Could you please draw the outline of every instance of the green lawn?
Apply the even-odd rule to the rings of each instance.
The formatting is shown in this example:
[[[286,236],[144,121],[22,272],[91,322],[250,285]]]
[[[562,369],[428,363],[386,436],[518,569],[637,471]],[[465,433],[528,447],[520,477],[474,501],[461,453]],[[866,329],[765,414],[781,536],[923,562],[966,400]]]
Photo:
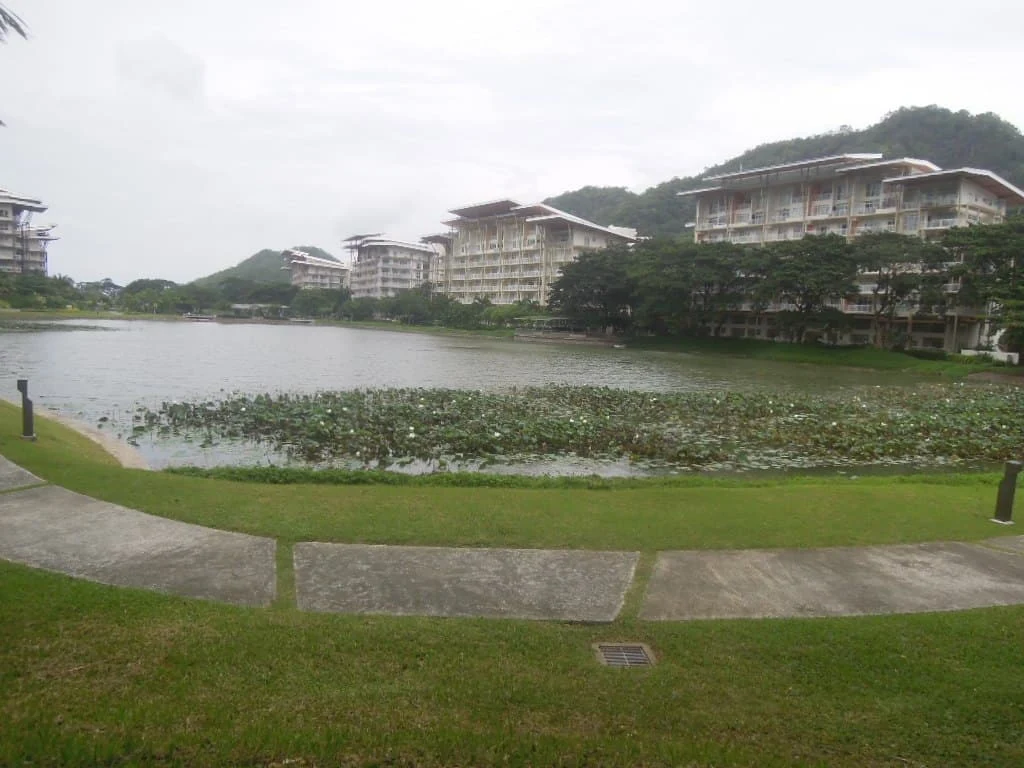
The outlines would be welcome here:
[[[631,348],[718,355],[728,355],[760,360],[854,367],[937,375],[950,378],[961,378],[972,373],[991,371],[1010,374],[1024,372],[1020,367],[1010,367],[977,361],[965,363],[962,359],[946,360],[931,360],[921,359],[902,353],[868,347],[831,347],[822,345],[782,343],[753,339],[709,338],[705,339],[674,337],[638,337],[627,342]]]
[[[621,489],[591,490],[567,488],[495,488],[369,485],[283,485],[248,483],[125,469],[92,461],[99,448],[61,426],[39,418],[37,444],[18,440],[18,410],[0,403],[0,452],[47,480],[85,494],[166,517],[295,542],[308,540],[404,544],[655,550],[686,548],[799,547],[907,542],[943,539],[978,539],[1003,533],[989,523],[994,504],[997,477],[919,478],[806,479],[800,482],[770,481],[708,485],[625,484]]]
[[[119,469],[92,442],[41,418],[35,444],[18,439],[18,410],[0,403],[0,452],[52,482],[172,518],[279,536],[279,588],[290,584],[289,543],[302,539],[641,549],[641,566],[620,620],[603,626],[551,622],[340,616],[299,613],[287,597],[268,609],[245,609],[97,585],[0,561],[0,765],[66,766],[120,765],[399,766],[481,765],[751,766],[1007,766],[1024,764],[1024,663],[1024,607],[929,615],[807,620],[640,622],[636,617],[656,550],[674,547],[803,546],[949,538],[968,539],[1014,532],[988,524],[995,478],[898,479],[629,486],[607,489],[253,484]],[[609,670],[594,663],[591,643],[631,639],[651,644],[660,662],[651,670]]]
[[[930,615],[824,620],[647,623],[626,619],[608,626],[489,620],[453,620],[315,615],[281,610],[246,610],[90,584],[0,563],[0,765],[394,765],[984,766],[1024,764],[1024,669],[1020,661],[1024,608]],[[591,642],[634,639],[651,644],[661,663],[649,671],[603,669],[592,660]]]

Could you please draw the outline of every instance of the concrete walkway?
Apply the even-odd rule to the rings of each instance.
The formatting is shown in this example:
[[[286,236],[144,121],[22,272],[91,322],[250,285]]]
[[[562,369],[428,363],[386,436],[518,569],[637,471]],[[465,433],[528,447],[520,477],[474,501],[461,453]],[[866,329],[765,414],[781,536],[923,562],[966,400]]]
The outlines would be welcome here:
[[[276,594],[276,542],[271,539],[221,531],[162,518],[96,500],[52,485],[0,494],[0,558],[101,583],[147,589],[184,596],[252,606],[270,605]]]
[[[992,544],[936,543],[848,548],[789,550],[689,551],[660,553],[639,618],[654,620],[679,620],[725,618],[818,617],[946,611],[1024,603],[1024,557],[1013,550],[1024,552],[1024,537],[1012,537],[1017,541],[993,540]]]
[[[1024,603],[1024,536],[1008,536],[973,544],[955,542],[851,548],[662,552],[658,556],[640,611],[640,619],[664,621],[721,618],[807,617],[943,611]],[[301,611],[461,617],[473,616],[609,623],[617,617],[633,580],[639,553],[572,550],[520,550],[299,543],[294,548],[296,599]],[[271,539],[221,531],[162,518],[93,499],[48,484],[0,456],[0,558],[103,583],[251,606],[268,606],[276,595],[276,542]]]
[[[488,617],[596,622],[610,622],[617,617],[633,577],[638,553],[571,550],[520,550],[300,543],[293,548],[299,609],[314,611],[462,617]]]

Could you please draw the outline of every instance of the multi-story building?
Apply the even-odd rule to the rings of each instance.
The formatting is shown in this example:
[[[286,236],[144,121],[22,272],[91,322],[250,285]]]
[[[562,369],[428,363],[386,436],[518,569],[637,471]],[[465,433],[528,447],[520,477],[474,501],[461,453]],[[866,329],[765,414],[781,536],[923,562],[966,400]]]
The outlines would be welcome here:
[[[696,197],[695,240],[701,243],[726,242],[757,245],[812,235],[836,234],[851,239],[870,232],[892,232],[934,240],[951,227],[1003,222],[1008,208],[1024,205],[1024,192],[990,171],[972,168],[943,170],[930,161],[910,158],[884,160],[880,154],[845,154],[707,177],[713,186],[679,194]],[[940,348],[953,351],[989,342],[985,307],[953,307],[941,318],[915,318],[919,307],[908,301],[897,312],[902,330],[911,346]],[[838,340],[847,343],[870,343],[871,316],[875,312],[872,274],[860,275],[860,296],[834,301],[834,306],[851,316],[851,330]],[[725,325],[728,335],[773,338],[774,312],[792,308],[777,304],[755,316],[738,307]],[[960,287],[953,282],[945,287],[950,294]]]
[[[286,250],[281,253],[285,263],[282,269],[291,271],[290,281],[292,285],[302,289],[339,290],[349,285],[349,269],[339,262],[312,256],[304,251]]]
[[[1002,222],[1008,206],[1024,205],[1024,192],[990,171],[972,168],[942,170],[931,161],[908,158],[883,160],[881,154],[845,154],[707,177],[716,185],[680,194],[696,197],[697,212],[694,227],[696,242],[727,242],[756,244],[801,238],[808,234],[836,234],[851,238],[863,233],[886,231],[931,238],[952,227]]]
[[[17,196],[4,189],[0,189],[0,272],[17,273],[33,272],[47,274],[47,244],[57,238],[52,235],[53,225],[43,226],[35,226],[31,225],[32,214],[45,212],[48,208],[39,200]]]
[[[386,238],[377,233],[369,235],[355,235],[345,240],[345,246],[352,254],[352,271],[350,287],[354,298],[381,298],[393,296],[400,292],[417,288],[430,281],[432,260],[443,250],[438,246],[429,242],[412,243]]]
[[[542,305],[546,303],[550,285],[560,276],[561,268],[585,251],[603,249],[613,244],[634,242],[636,230],[618,227],[604,227],[545,204],[522,205],[507,199],[450,210],[456,217],[444,223],[451,228],[451,245],[435,273],[436,289],[464,303],[470,303],[478,298],[487,298],[496,304],[511,304],[520,301],[534,301]]]

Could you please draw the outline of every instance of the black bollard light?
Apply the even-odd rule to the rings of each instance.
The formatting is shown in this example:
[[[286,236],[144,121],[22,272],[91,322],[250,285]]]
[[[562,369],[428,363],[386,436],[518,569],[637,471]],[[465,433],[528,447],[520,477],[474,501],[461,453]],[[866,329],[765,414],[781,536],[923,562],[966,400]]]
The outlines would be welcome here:
[[[1007,461],[1005,466],[1004,476],[999,484],[994,522],[1005,524],[1011,524],[1015,493],[1017,481],[1017,477],[1024,467],[1024,463],[1020,461]]]
[[[28,396],[28,379],[17,379],[17,389],[21,393],[22,397],[23,425],[22,438],[35,441],[33,405],[32,401]]]

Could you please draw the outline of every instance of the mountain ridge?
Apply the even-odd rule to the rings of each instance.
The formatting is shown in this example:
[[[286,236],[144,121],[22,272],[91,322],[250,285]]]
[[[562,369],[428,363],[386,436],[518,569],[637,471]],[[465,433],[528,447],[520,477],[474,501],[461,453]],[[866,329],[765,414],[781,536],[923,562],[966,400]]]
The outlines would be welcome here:
[[[634,193],[623,187],[586,186],[546,199],[549,204],[599,224],[636,227],[643,236],[673,236],[685,233],[685,224],[695,218],[694,201],[690,198],[679,198],[676,193],[704,186],[703,178],[712,175],[852,152],[881,152],[886,158],[907,156],[930,160],[945,168],[969,166],[987,169],[1018,185],[1024,184],[1024,136],[1018,128],[991,112],[974,115],[964,110],[958,112],[932,105],[924,107],[903,107],[887,114],[879,121],[863,129],[854,130],[845,126],[839,130],[816,135],[760,144],[695,176],[674,178],[651,187],[641,193]]]
[[[224,280],[233,278],[265,283],[290,283],[289,273],[283,269],[282,250],[263,249],[233,266],[191,281],[198,285],[215,285]],[[339,262],[336,257],[319,247],[308,246],[295,246],[291,249],[307,252],[312,256]]]

